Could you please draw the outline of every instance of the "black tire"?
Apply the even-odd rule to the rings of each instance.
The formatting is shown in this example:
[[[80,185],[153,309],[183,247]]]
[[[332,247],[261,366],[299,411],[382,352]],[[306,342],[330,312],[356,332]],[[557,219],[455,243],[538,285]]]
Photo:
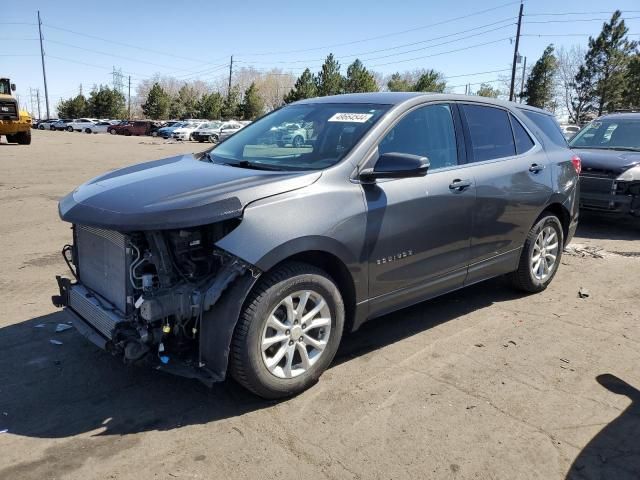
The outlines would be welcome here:
[[[216,134],[214,134],[209,137],[209,141],[212,143],[218,143],[219,139],[219,136]]]
[[[40,124],[42,125],[38,125],[38,129],[40,130],[44,130],[45,129],[44,125]]]
[[[7,143],[17,143],[17,135],[13,134],[15,135],[6,135],[6,139]]]
[[[530,293],[536,293],[545,290],[551,282],[556,274],[561,261],[562,252],[564,247],[564,237],[562,225],[558,217],[551,213],[545,212],[538,219],[528,234],[525,241],[517,270],[510,274],[510,281],[515,288],[522,291]],[[536,278],[533,273],[531,265],[534,248],[536,240],[541,231],[548,226],[555,230],[558,242],[558,247],[555,262],[551,268],[547,277],[543,280]]]
[[[65,129],[69,132],[73,132],[74,130],[72,126],[69,126]]]
[[[128,130],[124,130],[123,134],[126,136],[131,136],[131,132]]]
[[[92,132],[91,128],[85,128],[85,133],[89,134],[93,133]]]
[[[327,369],[334,357],[340,343],[344,322],[344,304],[340,293],[334,282],[323,270],[304,263],[290,262],[282,265],[264,275],[249,296],[236,326],[231,346],[229,373],[239,384],[261,397],[269,399],[285,398],[300,393],[316,383],[321,374]],[[327,344],[318,360],[305,372],[291,378],[280,378],[271,373],[263,362],[260,344],[263,330],[271,311],[287,296],[299,290],[311,290],[320,294],[326,300],[331,316],[331,329]]]
[[[30,145],[31,143],[31,130],[28,130],[23,132],[19,132],[16,136],[16,140],[18,144],[23,145]]]
[[[108,130],[109,134],[114,135],[118,134],[116,133],[118,132],[114,129],[110,129]]]

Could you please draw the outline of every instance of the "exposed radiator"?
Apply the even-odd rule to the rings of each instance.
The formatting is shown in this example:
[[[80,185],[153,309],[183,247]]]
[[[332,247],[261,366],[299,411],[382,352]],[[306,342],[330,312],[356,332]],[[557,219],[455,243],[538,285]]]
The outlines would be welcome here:
[[[131,253],[127,251],[127,238],[122,234],[118,232],[80,225],[76,225],[75,236],[79,279],[81,283],[107,300],[123,313],[127,314],[127,296],[130,289],[129,276],[129,269],[131,261]]]
[[[124,320],[117,312],[110,310],[110,306],[103,301],[101,302],[85,288],[78,284],[72,286],[69,291],[69,301],[68,306],[83,318],[87,322],[107,338],[111,340],[113,331],[117,324]]]

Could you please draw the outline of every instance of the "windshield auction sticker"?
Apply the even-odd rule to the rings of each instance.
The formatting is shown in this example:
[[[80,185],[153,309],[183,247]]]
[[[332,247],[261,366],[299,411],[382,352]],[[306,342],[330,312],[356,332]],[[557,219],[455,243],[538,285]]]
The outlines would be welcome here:
[[[328,119],[328,122],[343,122],[364,123],[371,118],[374,114],[366,113],[337,113]]]

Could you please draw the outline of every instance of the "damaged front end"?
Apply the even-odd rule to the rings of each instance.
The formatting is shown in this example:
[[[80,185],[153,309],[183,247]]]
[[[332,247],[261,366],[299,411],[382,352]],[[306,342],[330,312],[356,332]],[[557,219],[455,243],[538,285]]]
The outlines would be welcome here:
[[[74,243],[63,248],[63,255],[75,279],[57,277],[60,293],[52,298],[54,304],[65,309],[73,318],[75,327],[93,343],[130,363],[145,363],[169,372],[199,379],[208,384],[224,379],[229,344],[240,304],[260,273],[256,268],[216,247],[215,243],[237,226],[239,219],[232,219],[206,226],[162,231],[120,232],[75,224],[73,228]],[[223,295],[233,296],[234,302],[219,302]]]

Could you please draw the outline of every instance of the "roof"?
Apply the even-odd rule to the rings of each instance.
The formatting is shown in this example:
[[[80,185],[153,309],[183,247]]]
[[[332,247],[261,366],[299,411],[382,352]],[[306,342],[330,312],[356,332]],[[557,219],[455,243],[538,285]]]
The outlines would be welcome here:
[[[457,94],[443,93],[409,92],[373,92],[369,93],[357,93],[311,98],[295,102],[296,104],[337,103],[361,103],[387,105],[391,105],[395,106],[405,103],[420,103],[420,100],[458,101],[477,102],[513,108],[518,108],[535,111],[549,115],[549,112],[538,108],[523,104],[486,97]]]

